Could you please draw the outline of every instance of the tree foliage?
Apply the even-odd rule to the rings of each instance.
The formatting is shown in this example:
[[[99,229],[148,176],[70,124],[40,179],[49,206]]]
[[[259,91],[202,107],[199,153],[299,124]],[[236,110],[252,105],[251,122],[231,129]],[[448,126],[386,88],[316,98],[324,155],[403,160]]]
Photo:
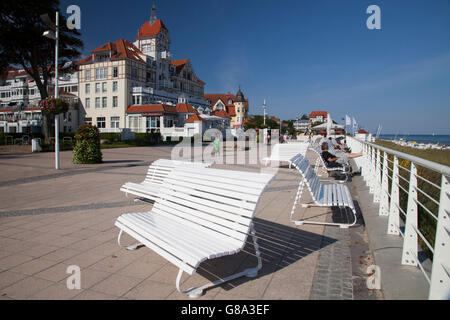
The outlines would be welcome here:
[[[47,90],[50,79],[54,76],[55,58],[55,41],[47,38],[43,36],[43,32],[50,29],[41,19],[41,15],[46,14],[55,22],[55,14],[59,6],[59,0],[41,0],[37,1],[27,0],[1,0],[0,5],[0,69],[5,69],[9,67],[22,67],[34,80],[41,96],[41,100],[47,98],[49,94]],[[63,66],[65,62],[72,61],[80,56],[83,47],[83,43],[79,37],[81,34],[76,30],[69,30],[66,26],[66,19],[62,13],[60,13],[59,26],[59,66]],[[46,139],[48,138],[47,116],[44,116]]]

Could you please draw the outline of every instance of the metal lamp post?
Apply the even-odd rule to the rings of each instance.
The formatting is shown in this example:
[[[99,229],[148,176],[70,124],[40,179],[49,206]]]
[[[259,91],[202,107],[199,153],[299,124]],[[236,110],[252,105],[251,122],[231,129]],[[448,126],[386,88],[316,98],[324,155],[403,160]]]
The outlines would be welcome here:
[[[43,36],[55,40],[55,99],[59,99],[58,76],[58,54],[59,32],[59,13],[60,12],[56,11],[56,27],[54,33],[52,30],[43,32]],[[55,169],[58,170],[60,169],[60,165],[59,150],[60,149],[59,142],[59,114],[56,114],[55,117]]]

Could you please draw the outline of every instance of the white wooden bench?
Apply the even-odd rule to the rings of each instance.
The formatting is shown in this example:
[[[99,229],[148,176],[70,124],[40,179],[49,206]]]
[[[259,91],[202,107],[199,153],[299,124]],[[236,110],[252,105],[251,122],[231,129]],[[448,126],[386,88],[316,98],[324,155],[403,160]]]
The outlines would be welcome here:
[[[120,238],[123,232],[127,233],[138,241],[169,261],[179,268],[176,285],[178,291],[191,297],[199,297],[208,288],[241,276],[255,277],[262,266],[262,263],[253,225],[253,217],[260,197],[267,184],[271,181],[274,175],[248,172],[207,168],[195,168],[177,167],[169,173],[165,179],[151,211],[147,212],[122,214],[116,221],[115,225],[120,228],[118,240],[120,246]],[[210,259],[237,253],[243,249],[249,234],[252,236],[258,262],[257,266],[202,286],[184,291],[180,290],[180,283],[183,272],[193,276],[201,262]],[[124,247],[131,250],[137,248],[138,244]]]
[[[164,159],[160,159],[155,161],[149,166],[145,180],[140,183],[127,182],[121,186],[120,191],[125,192],[127,197],[131,194],[140,198],[140,200],[147,201],[155,201],[165,177],[177,166],[202,168],[211,166],[213,163],[194,162],[174,160]]]
[[[345,180],[339,180],[338,182],[342,183],[347,181],[349,176],[350,171],[350,167],[343,165],[341,166],[343,167],[329,167],[324,159],[323,160],[322,153],[320,147],[312,146],[311,145],[310,150],[314,151],[317,155],[316,161],[315,162],[314,169],[316,174],[319,174],[319,168],[322,167],[328,174],[328,176],[330,172],[342,172],[345,176]]]
[[[334,181],[330,181],[330,183],[324,183],[320,181],[317,175],[306,158],[300,154],[293,158],[292,163],[302,176],[290,215],[291,221],[298,225],[301,225],[306,223],[311,224],[336,225],[342,228],[346,228],[355,225],[357,219],[356,214],[356,210],[348,187],[344,184],[335,183]],[[303,190],[305,185],[306,185],[313,199],[313,203],[301,205],[304,207],[314,206],[327,207],[338,207],[342,209],[349,208],[352,212],[355,220],[351,223],[336,223],[318,222],[307,220],[292,220],[298,201],[300,201]]]
[[[289,162],[289,168],[291,168],[291,159],[296,155],[300,153],[304,155],[308,149],[309,143],[307,142],[298,142],[296,143],[276,144],[272,149],[270,157],[266,157],[261,160],[264,161],[264,165],[267,166],[269,162],[274,161],[279,163],[284,162]]]

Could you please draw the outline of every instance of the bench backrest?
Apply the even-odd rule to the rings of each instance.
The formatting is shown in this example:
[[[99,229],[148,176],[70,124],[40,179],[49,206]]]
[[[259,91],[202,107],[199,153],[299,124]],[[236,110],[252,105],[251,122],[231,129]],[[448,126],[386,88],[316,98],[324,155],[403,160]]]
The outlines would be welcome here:
[[[178,167],[168,174],[161,189],[152,211],[184,224],[188,227],[197,229],[228,243],[243,248],[248,235],[257,204],[265,187],[272,179],[274,175],[249,172],[206,168],[196,168]]]
[[[285,144],[277,144],[273,147],[272,152],[271,158],[274,158],[290,160],[291,158],[300,153],[301,154],[305,154],[307,150],[309,143],[287,143]]]
[[[158,159],[151,164],[148,169],[146,177],[143,183],[148,182],[162,184],[164,179],[175,167],[180,166],[196,167],[199,168],[210,167],[211,163],[196,162],[182,161],[178,160],[162,159]]]
[[[314,201],[316,201],[318,198],[322,183],[320,181],[317,175],[311,166],[309,160],[304,157],[303,155],[299,154],[292,159],[292,164],[295,166],[302,176],[307,186],[310,191]]]

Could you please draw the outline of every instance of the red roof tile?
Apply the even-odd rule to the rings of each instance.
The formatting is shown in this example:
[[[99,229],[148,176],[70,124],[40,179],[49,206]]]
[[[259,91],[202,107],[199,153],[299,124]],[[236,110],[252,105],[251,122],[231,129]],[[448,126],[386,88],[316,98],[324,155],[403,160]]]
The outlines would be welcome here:
[[[154,22],[151,26],[149,21],[145,22],[140,28],[138,32],[138,35],[134,38],[138,39],[142,38],[151,37],[158,35],[161,31],[161,29],[166,29],[164,30],[168,31],[167,29],[160,19],[159,19]]]
[[[221,111],[217,111],[213,112],[213,115],[224,118],[231,118],[231,117],[226,111],[220,110]]]
[[[185,120],[185,122],[205,122],[205,120],[200,117],[196,114],[194,114],[192,115]]]
[[[159,104],[155,105],[140,105],[132,106],[128,107],[127,111],[125,112],[129,113],[133,113],[152,112],[161,112],[176,113],[177,111],[177,107],[175,106],[171,106]]]
[[[182,113],[197,113],[197,112],[193,106],[189,104],[177,104],[176,107],[177,112]]]
[[[310,120],[312,118],[314,118],[318,116],[328,117],[328,112],[324,111],[312,111],[309,116]]]
[[[76,62],[76,64],[81,64],[90,63],[94,62],[94,58],[95,54],[106,51],[110,51],[111,55],[109,60],[118,60],[126,58],[141,62],[145,62],[141,57],[143,54],[134,44],[124,39],[120,39],[113,43],[109,42],[91,51],[92,53],[91,55],[81,60]]]
[[[211,108],[216,104],[218,100],[221,100],[227,107],[227,109],[231,108],[234,108],[234,103],[235,99],[236,101],[236,96],[232,94],[228,93],[229,94],[204,94],[204,99],[205,101],[209,100],[210,102],[210,108]],[[248,108],[248,99],[245,99],[246,101],[245,107]],[[231,105],[227,102],[231,99]],[[235,112],[234,109],[233,109],[233,113],[235,116]]]

